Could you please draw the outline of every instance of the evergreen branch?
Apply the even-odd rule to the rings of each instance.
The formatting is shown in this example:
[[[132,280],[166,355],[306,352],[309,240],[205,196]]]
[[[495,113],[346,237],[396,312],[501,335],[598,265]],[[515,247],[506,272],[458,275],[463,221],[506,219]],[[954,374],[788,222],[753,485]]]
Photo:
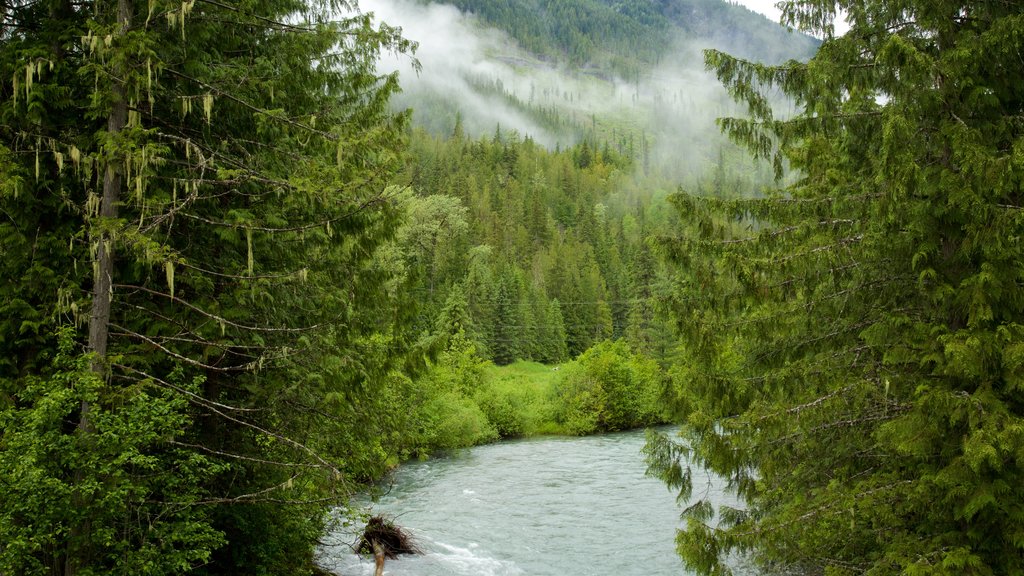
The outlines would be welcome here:
[[[847,325],[837,328],[831,332],[817,337],[791,343],[787,345],[780,345],[762,353],[754,359],[754,364],[759,364],[767,358],[780,354],[785,350],[794,350],[804,348],[822,341],[829,340],[841,335],[857,331],[875,323],[874,319],[865,319],[860,322],[855,324]]]
[[[220,409],[229,410],[235,412],[247,412],[251,413],[260,412],[265,412],[267,409],[257,408],[244,408],[225,404],[211,400],[181,387],[154,376],[134,367],[117,363],[111,363],[111,366],[119,368],[125,371],[133,373],[145,379],[184,395],[186,399],[200,406],[208,408],[212,406]]]
[[[792,317],[795,312],[802,311],[808,312],[820,305],[831,300],[835,300],[867,288],[891,285],[903,280],[917,278],[913,275],[899,275],[860,284],[848,288],[827,294],[811,300],[801,301],[795,301],[791,307],[785,308],[767,316],[759,316],[749,317],[753,314],[747,314],[745,318],[731,322],[719,325],[724,328],[731,328],[758,323],[770,322],[787,317]]]
[[[140,112],[146,114],[149,119],[159,122],[166,129],[177,130],[184,134],[178,135],[160,131],[155,132],[156,136],[173,140],[186,145],[196,146],[204,150],[210,158],[216,158],[238,169],[245,170],[254,180],[260,173],[245,164],[238,158],[218,151],[206,144],[205,139],[200,131],[186,131],[184,126],[168,124],[161,118],[149,115],[148,111],[140,110]],[[303,161],[308,158],[291,150],[254,140],[241,138],[233,138],[232,141],[225,143],[238,147],[239,156],[251,157],[252,155],[246,147],[257,147],[285,157],[297,162]],[[275,183],[288,187],[292,186],[285,181],[275,180],[267,180],[268,183]],[[195,137],[184,135],[194,133]]]
[[[241,10],[237,7],[222,3],[215,0],[198,0],[199,2],[217,7],[245,16],[250,17],[265,24],[269,25],[272,29],[305,33],[311,33],[316,31],[315,29],[286,23],[269,18],[254,14],[250,12]],[[238,22],[241,24],[252,24],[247,22]]]
[[[248,346],[228,344],[222,344],[197,337],[190,338],[179,336],[156,336],[157,341],[165,342],[180,343],[217,348],[231,354],[252,360],[257,360],[258,358],[251,355],[243,353],[237,350],[268,350],[270,347],[262,346]]]
[[[254,182],[268,185],[288,190],[296,190],[295,186],[289,182],[270,177],[229,156],[222,154],[206,145],[202,140],[195,140],[187,137],[170,134],[163,132],[156,132],[156,136],[178,142],[184,146],[192,146],[198,151],[205,151],[207,157],[211,160],[218,159],[234,169],[244,172],[241,178],[221,179],[208,179],[201,177],[192,177],[187,179],[173,178],[168,179],[188,182],[224,185],[235,185],[248,182]],[[155,223],[162,222],[183,208],[187,203],[202,199],[223,197],[227,193],[202,197],[198,196],[198,190],[194,190],[189,196],[187,200],[172,207],[169,214],[161,215],[154,218]],[[228,193],[251,197],[264,195],[246,194],[232,188]],[[181,165],[192,168],[191,164],[176,162]]]
[[[206,317],[221,323],[246,331],[273,333],[299,333],[312,331],[323,327],[325,324],[319,324],[297,328],[280,328],[257,326],[249,326],[237,323],[212,313],[208,312],[181,299],[173,297],[168,294],[141,286],[116,284],[112,287],[120,289],[137,290],[165,298],[172,302],[182,305]]]
[[[234,352],[235,349],[240,350],[265,350],[269,347],[263,346],[225,345],[210,341],[200,336],[182,322],[140,305],[136,304],[127,304],[131,307],[141,311],[150,316],[175,325],[179,328],[180,333],[189,334],[194,338],[168,337],[163,337],[164,339],[180,341],[206,346],[219,348],[227,352],[240,356],[252,358],[251,356],[245,355],[238,352]]]
[[[122,333],[111,333],[111,335],[124,336],[129,336],[147,343],[171,357],[188,364],[206,370],[225,373],[234,372],[245,372],[250,371],[257,366],[257,361],[251,361],[244,364],[224,367],[210,365],[177,353],[167,348],[154,340],[144,335],[126,328],[115,323],[111,322],[110,326],[122,331]]]
[[[801,412],[819,407],[829,400],[847,392],[853,389],[853,385],[851,384],[820,397],[810,402],[797,406],[791,407],[785,410],[784,413],[790,415],[800,414]],[[761,417],[762,420],[777,416],[780,414],[772,414]]]
[[[754,236],[736,239],[718,241],[721,245],[726,245],[746,243],[761,241],[768,239],[774,239],[804,228],[809,227],[815,223],[805,223],[805,224],[789,226],[783,228],[777,229]],[[857,224],[860,220],[846,219],[833,219],[831,220],[823,220],[816,223],[818,227],[833,226],[844,224]]]
[[[177,263],[184,268],[192,269],[202,274],[232,279],[248,281],[269,279],[270,280],[289,279],[296,278],[304,269],[294,271],[280,274],[246,275],[240,275],[218,272],[210,270],[185,262]]]
[[[732,534],[730,536],[739,537],[758,536],[766,533],[777,532],[789,526],[805,522],[821,514],[835,509],[841,503],[837,500],[833,500],[817,507],[793,519],[777,524],[765,527],[761,524],[757,524],[753,530]],[[880,492],[895,488],[903,485],[912,484],[916,480],[903,480],[852,495],[851,498],[856,501]],[[842,509],[839,513],[845,512]]]
[[[392,196],[382,193],[358,204],[354,209],[339,216],[303,225],[279,228],[262,226],[243,225],[214,220],[185,212],[181,212],[181,216],[192,219],[211,225],[223,227],[271,233],[300,232],[321,228],[353,217],[368,209],[391,200]]]
[[[912,409],[912,404],[890,401],[885,410],[856,417],[851,417],[841,420],[824,423],[804,431],[796,432],[774,439],[769,443],[775,445],[788,443],[798,438],[802,438],[838,428],[850,428],[873,423],[893,420]]]
[[[841,248],[845,248],[851,245],[859,243],[864,239],[864,233],[852,236],[839,238],[833,243],[816,247],[803,252],[798,252],[775,261],[778,263],[784,263],[810,255],[833,250]]]
[[[337,135],[317,129],[307,124],[285,117],[281,117],[273,114],[268,110],[252,104],[233,94],[201,80],[172,68],[166,68],[165,71],[182,79],[190,81],[220,96],[228,99],[260,115],[264,115],[277,121],[280,121],[305,131],[319,136],[330,142],[336,142],[340,139]]]

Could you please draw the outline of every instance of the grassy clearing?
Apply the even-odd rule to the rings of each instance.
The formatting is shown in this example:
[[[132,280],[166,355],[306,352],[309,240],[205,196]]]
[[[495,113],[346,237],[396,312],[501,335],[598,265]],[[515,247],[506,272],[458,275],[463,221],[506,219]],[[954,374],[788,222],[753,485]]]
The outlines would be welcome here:
[[[499,439],[547,435],[583,435],[648,426],[666,421],[660,400],[668,380],[655,361],[632,352],[624,341],[605,341],[591,348],[576,360],[557,365],[520,361],[507,366],[498,366],[475,359],[471,351],[456,358],[449,356],[418,382],[416,389],[422,393],[417,410],[409,416],[419,434],[406,451],[411,456],[425,457],[435,451],[466,447]]]
[[[507,366],[490,365],[484,370],[483,381],[476,393],[474,399],[502,437],[518,437],[545,434],[560,434],[565,432],[564,428],[555,421],[558,412],[557,389],[564,365],[550,366],[534,362],[520,361]]]

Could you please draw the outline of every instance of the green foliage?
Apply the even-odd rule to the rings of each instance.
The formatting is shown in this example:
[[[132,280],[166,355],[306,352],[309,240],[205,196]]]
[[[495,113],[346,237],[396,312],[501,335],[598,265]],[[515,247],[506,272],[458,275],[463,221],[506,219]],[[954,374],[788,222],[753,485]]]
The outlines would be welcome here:
[[[559,367],[521,361],[501,368],[493,367],[486,372],[486,378],[474,397],[478,405],[503,438],[562,432],[555,422],[556,408],[553,391],[560,374]]]
[[[405,428],[400,435],[401,455],[405,457],[414,456],[426,457],[433,451],[467,447],[498,439],[498,434],[494,426],[473,399],[474,394],[481,385],[484,371],[484,363],[477,355],[475,346],[461,330],[448,338],[447,347],[425,373],[417,379],[407,392],[410,397],[405,399],[403,408],[409,411],[408,419],[402,424]]]
[[[434,393],[418,407],[417,420],[421,427],[418,435],[414,436],[416,442],[413,446],[412,453],[421,457],[425,457],[435,450],[447,450],[472,446],[498,439],[498,433],[477,404],[470,399],[454,391],[447,390]]]
[[[1024,411],[1018,388],[1023,311],[1020,225],[1022,73],[1004,66],[1004,55],[1019,50],[1024,18],[1019,4],[942,1],[868,2],[849,7],[853,29],[840,38],[830,37],[834,2],[786,3],[788,18],[827,37],[809,64],[759,65],[710,51],[707,62],[734,95],[748,106],[752,119],[722,119],[722,128],[757,154],[797,169],[792,186],[758,200],[733,200],[681,194],[673,200],[683,220],[677,237],[664,239],[663,248],[679,270],[673,307],[684,337],[685,364],[676,369],[676,408],[689,416],[683,434],[690,450],[657,448],[651,466],[691,496],[680,456],[722,475],[747,503],[745,512],[719,510],[717,525],[706,501],[692,504],[678,542],[686,564],[703,575],[723,573],[730,554],[749,553],[781,571],[835,574],[1008,574],[1022,571],[1021,500]],[[763,93],[777,87],[795,99],[802,113],[791,119],[777,120]]]
[[[616,431],[646,426],[663,422],[663,413],[659,406],[663,386],[661,370],[655,362],[632,352],[624,340],[602,342],[587,351],[568,369],[556,386],[555,393],[558,399],[557,421],[571,434],[588,434],[599,431]]]
[[[184,436],[192,424],[186,401],[175,391],[149,380],[130,387],[112,386],[101,381],[89,368],[90,358],[75,354],[71,329],[62,329],[59,347],[48,374],[30,376],[18,390],[5,390],[0,413],[0,474],[4,479],[0,503],[0,572],[24,574],[48,574],[64,569],[61,557],[52,555],[53,550],[89,557],[90,574],[178,574],[209,560],[213,551],[223,543],[222,535],[210,527],[205,508],[199,505],[206,495],[197,487],[220,468],[211,460],[170,439]],[[84,401],[91,404],[93,430],[87,434],[73,425]],[[198,390],[198,382],[183,383],[178,372],[167,379],[190,394]],[[90,538],[79,528],[92,526]]]
[[[588,434],[647,426],[665,422],[661,402],[663,373],[654,361],[632,353],[624,343],[604,342],[584,354],[579,361],[553,366],[523,360],[504,366],[481,363],[469,348],[456,355],[445,353],[431,370],[411,391],[415,410],[409,424],[416,429],[408,436],[415,439],[409,454],[428,455],[432,450],[464,447],[497,439],[550,434]]]
[[[540,342],[540,359],[549,363],[556,363],[567,359],[569,355],[563,314],[558,299],[554,298],[549,303],[545,311],[544,319],[542,324],[543,330]]]
[[[387,108],[397,79],[375,73],[379,52],[412,48],[397,33],[340,3],[282,1],[197,3],[172,1],[67,2],[60,0],[8,5],[0,38],[0,198],[3,284],[0,288],[0,392],[6,408],[25,411],[57,401],[67,412],[38,426],[5,424],[0,459],[15,457],[15,446],[41,445],[63,434],[77,443],[67,466],[32,472],[79,495],[81,506],[68,508],[93,522],[46,525],[60,541],[30,542],[0,571],[15,573],[62,564],[67,574],[118,571],[108,550],[123,541],[122,559],[138,560],[132,572],[177,573],[202,564],[201,573],[290,573],[307,571],[326,507],[346,500],[354,482],[380,473],[395,457],[396,443],[387,426],[401,414],[399,370],[414,375],[430,350],[415,347],[409,329],[414,309],[400,279],[374,261],[405,215],[388,180],[400,164],[407,116]],[[76,350],[89,349],[99,383],[91,397],[64,398],[50,363],[57,350],[54,331],[72,325]],[[137,405],[145,393],[166,421]],[[118,508],[94,484],[124,498]],[[123,481],[113,466],[135,467]],[[149,458],[143,463],[125,455],[135,451]],[[225,547],[210,553],[221,534]]]

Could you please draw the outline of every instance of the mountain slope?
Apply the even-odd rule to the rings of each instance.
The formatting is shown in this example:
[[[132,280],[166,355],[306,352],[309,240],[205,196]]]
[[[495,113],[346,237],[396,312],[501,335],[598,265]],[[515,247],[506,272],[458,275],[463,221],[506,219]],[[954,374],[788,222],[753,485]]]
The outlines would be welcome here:
[[[393,61],[388,64],[401,73],[404,92],[396,104],[413,109],[415,121],[437,135],[450,135],[458,120],[468,136],[492,135],[497,129],[514,131],[554,150],[588,140],[595,148],[608,147],[636,161],[645,174],[655,170],[678,182],[705,174],[723,160],[746,158],[721,136],[713,119],[740,113],[715,79],[704,71],[702,49],[716,48],[754,60],[808,59],[818,45],[815,39],[792,32],[742,7],[719,0],[455,0],[447,1],[363,0],[362,5],[385,21],[402,27],[405,35],[421,44],[417,55],[423,71],[412,74],[408,62]]]
[[[686,38],[713,47],[730,47],[741,57],[771,62],[794,58],[801,59],[811,56],[818,43],[808,36],[792,33],[746,8],[719,0],[514,0],[446,0],[451,4],[508,33],[526,49],[541,57],[578,66],[606,67],[622,76],[630,77],[660,63],[663,58],[671,58],[678,38]]]

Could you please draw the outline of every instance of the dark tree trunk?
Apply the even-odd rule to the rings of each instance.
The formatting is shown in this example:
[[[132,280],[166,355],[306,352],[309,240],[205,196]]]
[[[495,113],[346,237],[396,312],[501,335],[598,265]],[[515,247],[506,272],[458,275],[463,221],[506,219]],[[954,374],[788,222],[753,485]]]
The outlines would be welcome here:
[[[118,202],[122,186],[122,165],[117,155],[108,161],[105,171],[99,210],[102,227],[91,239],[97,244],[88,344],[88,351],[93,354],[91,370],[102,378],[106,376],[107,366],[106,359],[108,344],[112,293],[114,253],[108,225],[118,216]],[[65,576],[73,576],[89,564],[91,531],[88,521],[84,521],[78,525],[71,527],[71,540],[72,549],[68,551],[64,569]],[[124,82],[125,69],[115,69],[110,87],[112,106],[108,120],[108,133],[115,138],[127,125],[128,103]],[[117,25],[116,36],[123,36],[130,26],[132,5],[130,0],[118,0]],[[83,400],[80,407],[78,434],[89,435],[94,430],[90,414],[92,407],[89,401]],[[88,506],[88,496],[77,491],[73,497],[78,510]],[[82,470],[76,469],[73,474],[73,482],[77,487],[82,481]]]

